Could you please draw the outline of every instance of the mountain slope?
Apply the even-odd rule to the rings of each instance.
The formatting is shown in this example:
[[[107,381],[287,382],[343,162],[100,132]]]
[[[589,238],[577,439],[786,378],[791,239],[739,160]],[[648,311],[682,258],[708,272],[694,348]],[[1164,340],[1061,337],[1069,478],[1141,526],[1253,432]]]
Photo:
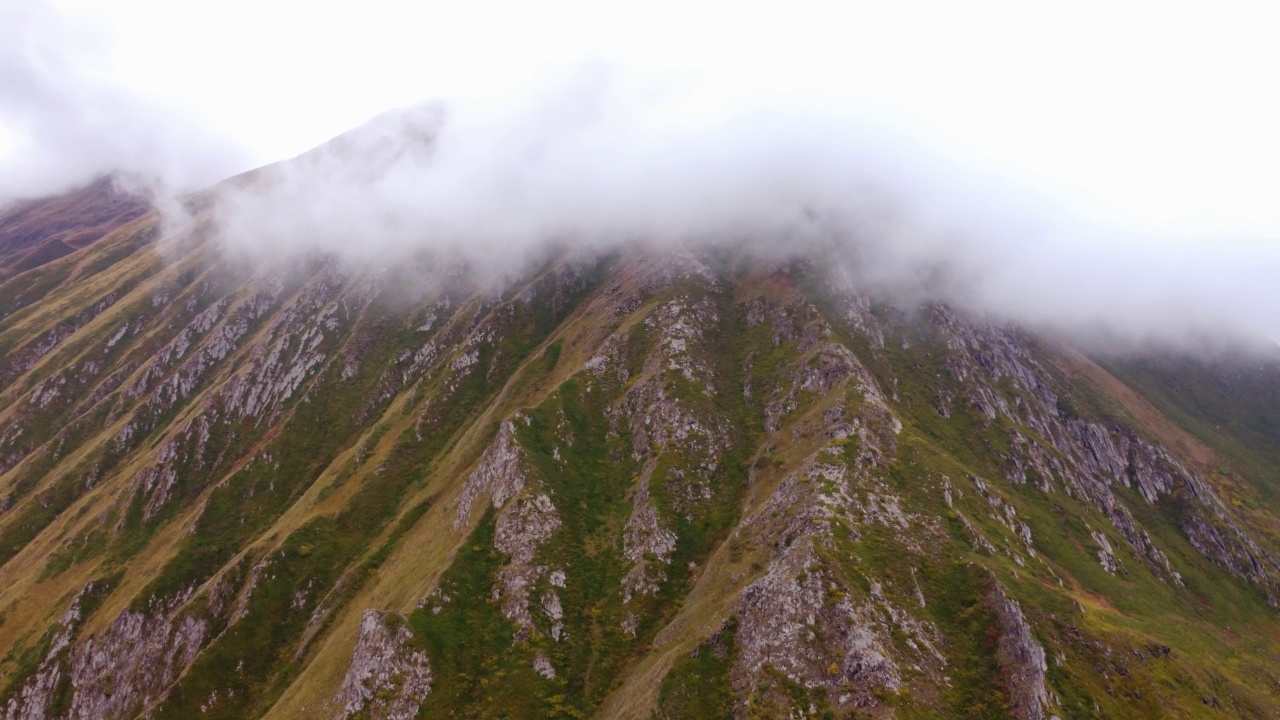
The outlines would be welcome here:
[[[140,217],[149,210],[149,203],[139,196],[120,190],[112,177],[103,177],[84,187],[59,196],[18,202],[0,211],[0,279],[31,269],[68,254],[93,242],[119,227]]]
[[[285,264],[247,263],[215,242],[208,213],[174,236],[157,239],[157,217],[140,217],[78,251],[4,280],[0,324],[0,645],[4,717],[1018,717],[1264,717],[1280,713],[1273,455],[1263,430],[1228,449],[1189,418],[1222,424],[1216,409],[1175,403],[1146,376],[1090,360],[1065,345],[933,304],[909,312],[879,303],[817,262],[775,262],[732,251],[547,253],[495,288],[471,282],[466,268],[428,255],[385,269],[358,268],[321,255]]]

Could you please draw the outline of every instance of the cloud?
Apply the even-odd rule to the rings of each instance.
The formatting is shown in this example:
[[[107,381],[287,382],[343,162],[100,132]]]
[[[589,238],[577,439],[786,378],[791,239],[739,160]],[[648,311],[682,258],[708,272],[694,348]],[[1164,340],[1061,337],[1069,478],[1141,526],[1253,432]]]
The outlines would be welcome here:
[[[1278,105],[1262,88],[1278,52],[1253,9],[1230,3],[1216,14],[1085,2],[1052,8],[1005,2],[857,4],[802,2],[785,13],[720,2],[657,2],[631,14],[572,0],[529,6],[501,2],[424,4],[412,16],[404,3],[371,0],[360,14],[279,0],[227,0],[194,16],[205,32],[192,36],[190,8],[124,0],[103,9],[116,21],[99,32],[79,13],[58,12],[49,0],[10,0],[0,13],[0,197],[49,192],[119,168],[162,179],[169,195],[307,145],[360,118],[415,97],[446,99],[382,117],[339,141],[260,174],[247,191],[223,193],[221,235],[237,251],[270,255],[320,249],[360,263],[389,264],[421,252],[463,257],[492,274],[510,271],[550,241],[607,249],[635,242],[748,244],[758,252],[820,251],[856,267],[861,282],[909,303],[931,295],[1021,322],[1145,341],[1178,341],[1241,326],[1280,338],[1280,240]]]
[[[388,115],[296,160],[274,167],[247,190],[228,193],[221,201],[223,239],[239,251],[276,254],[321,249],[360,263],[392,265],[415,251],[463,258],[489,274],[511,271],[550,241],[605,250],[641,242],[667,247],[707,244],[748,246],[757,252],[821,254],[847,262],[867,286],[909,302],[932,296],[1015,321],[1144,342],[1183,342],[1227,329],[1280,335],[1280,292],[1272,280],[1280,270],[1280,248],[1270,239],[1153,237],[1095,224],[1002,177],[969,172],[961,158],[881,120],[874,111],[852,104],[778,103],[746,97],[689,112],[700,98],[685,84],[636,75],[606,62],[588,62],[508,102],[466,106],[429,105]]]
[[[0,201],[59,192],[105,174],[121,171],[149,185],[160,182],[173,189],[190,189],[213,181],[236,169],[238,154],[234,145],[159,99],[140,97],[93,70],[108,66],[110,59],[104,39],[85,22],[79,22],[41,0],[7,0],[0,8]]]
[[[836,210],[859,197],[871,158],[863,138],[835,125],[837,119],[760,107],[728,108],[718,114],[691,119],[681,113],[684,97],[678,88],[644,83],[607,64],[589,63],[506,104],[427,106],[388,114],[328,145],[270,170],[248,192],[233,192],[223,200],[224,237],[246,249],[319,248],[355,258],[391,260],[403,250],[430,248],[463,253],[477,261],[516,257],[549,240],[609,248],[625,243],[753,242],[762,247],[822,235],[820,213]]]

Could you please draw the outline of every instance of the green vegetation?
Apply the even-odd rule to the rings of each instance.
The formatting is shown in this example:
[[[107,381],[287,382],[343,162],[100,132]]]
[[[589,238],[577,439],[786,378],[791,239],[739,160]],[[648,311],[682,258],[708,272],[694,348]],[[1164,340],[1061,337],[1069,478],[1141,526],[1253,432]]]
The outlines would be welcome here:
[[[735,659],[735,643],[736,624],[731,620],[726,626],[702,644],[691,654],[678,660],[663,680],[654,717],[661,720],[705,719],[710,720],[733,720],[734,697],[729,675]]]
[[[151,393],[216,336],[221,325],[181,336],[194,317],[224,299],[219,324],[259,289],[193,237],[171,264],[151,257],[137,233],[0,281],[0,374],[12,405],[0,419],[0,478],[0,569],[12,587],[0,589],[1,708],[49,662],[67,662],[78,641],[104,637],[120,610],[136,610],[157,626],[188,620],[207,626],[198,655],[171,688],[151,688],[154,717],[287,717],[330,701],[350,658],[352,623],[369,605],[407,627],[432,668],[431,694],[419,717],[587,717],[629,701],[658,718],[774,717],[802,711],[809,717],[1002,718],[1018,700],[1001,657],[996,587],[1016,599],[1048,657],[1047,680],[1060,717],[1267,716],[1278,708],[1274,667],[1280,624],[1262,589],[1229,574],[1188,540],[1187,525],[1205,512],[1190,488],[1179,486],[1153,503],[1117,478],[1105,491],[1124,516],[1072,488],[1067,437],[1001,409],[1043,402],[1014,374],[983,376],[996,351],[956,342],[942,315],[878,305],[855,319],[804,262],[760,273],[755,261],[730,252],[705,258],[717,281],[692,276],[653,284],[652,269],[610,257],[579,265],[551,253],[493,295],[448,279],[411,298],[399,289],[425,273],[447,276],[426,257],[393,269],[381,285],[335,273],[318,257],[289,269],[276,300],[170,402],[152,402]],[[1274,503],[1280,495],[1280,383],[1272,365],[1229,367],[1169,358],[1105,361],[1107,368],[1210,450],[1197,467],[1229,513],[1209,519],[1226,534],[1236,520],[1272,554],[1280,538]],[[891,660],[902,687],[865,687],[840,664],[851,647],[820,621],[811,629],[828,674],[791,678],[774,666],[743,667],[762,631],[738,614],[744,588],[771,570],[786,547],[815,551],[799,579],[822,578],[822,614],[850,606]],[[1138,420],[1112,386],[1068,375],[1047,346],[1023,344],[1057,401],[1047,412],[1075,427],[1127,428]],[[460,489],[505,420],[512,420],[525,483],[520,495],[461,530],[453,527]],[[503,615],[512,558],[495,547],[495,534],[519,505],[545,493],[559,523],[523,567],[531,628]],[[260,383],[267,357],[289,369],[311,342],[323,359],[273,411],[248,416],[234,406],[234,382]],[[629,522],[648,517],[649,504],[666,544],[637,564],[625,556]],[[1009,482],[1025,441],[1042,449],[1052,476]],[[1164,570],[1117,525],[1128,516],[1179,575]],[[67,712],[75,689],[64,672],[50,694],[50,716]],[[72,596],[94,578],[73,628],[58,624]],[[42,405],[24,400],[39,383],[60,383],[57,399]],[[158,352],[181,337],[186,346],[165,365],[151,365]],[[1099,536],[1115,551],[1115,573],[1099,563]],[[534,665],[544,655],[555,672],[549,680]],[[843,462],[847,478],[823,474]],[[776,505],[785,490],[797,506]]]
[[[495,574],[506,559],[492,547],[494,512],[489,511],[476,530],[460,548],[454,562],[441,580],[440,592],[450,600],[432,599],[443,604],[444,610],[438,614],[424,608],[411,616],[410,625],[430,658],[436,679],[432,689],[433,702],[425,704],[419,718],[470,717],[490,717],[483,708],[501,708],[507,717],[537,717],[542,707],[557,704],[563,706],[568,697],[556,684],[535,674],[532,666],[534,655],[530,646],[511,642],[517,627],[505,618],[497,604],[490,596]]]

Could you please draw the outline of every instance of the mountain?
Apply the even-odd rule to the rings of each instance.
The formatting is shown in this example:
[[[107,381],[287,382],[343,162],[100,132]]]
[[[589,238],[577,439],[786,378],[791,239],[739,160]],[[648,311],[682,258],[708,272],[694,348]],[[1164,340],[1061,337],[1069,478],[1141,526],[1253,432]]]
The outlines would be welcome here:
[[[116,177],[102,177],[86,186],[59,196],[17,202],[0,209],[0,279],[34,268],[71,253],[101,238],[110,232],[144,215],[150,208],[150,204],[138,195],[121,189]]]
[[[1092,357],[1067,342],[934,303],[904,309],[875,297],[816,257],[779,260],[732,248],[548,250],[496,285],[472,282],[465,265],[425,254],[377,268],[316,253],[284,262],[249,262],[217,241],[217,203],[207,197],[185,227],[163,233],[158,215],[106,202],[103,190],[30,204],[2,224],[6,259],[59,238],[67,250],[39,263],[6,262],[0,297],[0,717],[9,718],[304,718],[587,717],[612,718],[1208,718],[1280,716],[1280,521],[1279,362],[1273,358],[1225,361],[1167,354]]]

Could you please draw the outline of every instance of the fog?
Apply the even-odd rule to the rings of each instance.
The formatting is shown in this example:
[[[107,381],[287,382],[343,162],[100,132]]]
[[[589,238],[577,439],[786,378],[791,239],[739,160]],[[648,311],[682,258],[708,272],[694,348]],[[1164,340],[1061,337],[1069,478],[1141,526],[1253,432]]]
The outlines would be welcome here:
[[[906,303],[935,297],[1002,318],[1120,342],[1201,344],[1225,335],[1280,334],[1279,244],[1271,237],[1162,235],[1103,225],[1018,186],[1015,179],[973,175],[957,157],[868,118],[858,107],[786,107],[745,101],[723,106],[691,123],[683,112],[691,100],[681,88],[648,86],[614,67],[589,64],[507,104],[473,109],[434,104],[388,114],[294,161],[283,163],[247,190],[225,194],[220,217],[224,240],[239,252],[274,254],[319,248],[356,262],[387,266],[423,249],[466,258],[483,276],[509,272],[549,242],[607,250],[642,243],[664,250],[709,246],[744,246],[761,255],[820,257],[842,263],[878,294]]]
[[[111,169],[154,177],[161,197],[319,145],[221,193],[218,220],[222,240],[232,251],[266,258],[321,249],[356,263],[388,266],[423,251],[464,258],[484,276],[508,273],[548,243],[607,250],[643,243],[664,250],[716,244],[776,255],[805,254],[844,266],[875,292],[908,303],[935,297],[1004,319],[1127,343],[1197,345],[1233,336],[1280,336],[1280,141],[1280,109],[1265,88],[1280,53],[1266,37],[1266,8],[1229,4],[1211,14],[1148,6],[1032,10],[1015,3],[987,3],[961,10],[925,2],[894,8],[801,3],[784,15],[715,3],[662,5],[616,18],[590,5],[556,2],[535,12],[491,2],[470,11],[433,4],[411,23],[396,5],[373,1],[365,14],[314,12],[272,1],[258,15],[234,1],[200,17],[212,38],[139,31],[158,9],[123,2],[101,54],[123,70],[89,73],[95,43],[78,41],[79,27],[50,4],[19,0],[21,22],[0,24],[0,123],[10,146],[0,166],[0,194],[53,190]],[[152,41],[173,56],[129,55]],[[375,119],[325,145],[323,140],[376,115]]]
[[[0,206],[17,199],[65,191],[102,175],[114,173],[137,189],[165,194],[189,190],[234,172],[243,157],[235,142],[206,127],[193,115],[159,97],[141,95],[102,74],[109,63],[109,50],[90,24],[70,16],[39,0],[6,0],[0,7]]]

